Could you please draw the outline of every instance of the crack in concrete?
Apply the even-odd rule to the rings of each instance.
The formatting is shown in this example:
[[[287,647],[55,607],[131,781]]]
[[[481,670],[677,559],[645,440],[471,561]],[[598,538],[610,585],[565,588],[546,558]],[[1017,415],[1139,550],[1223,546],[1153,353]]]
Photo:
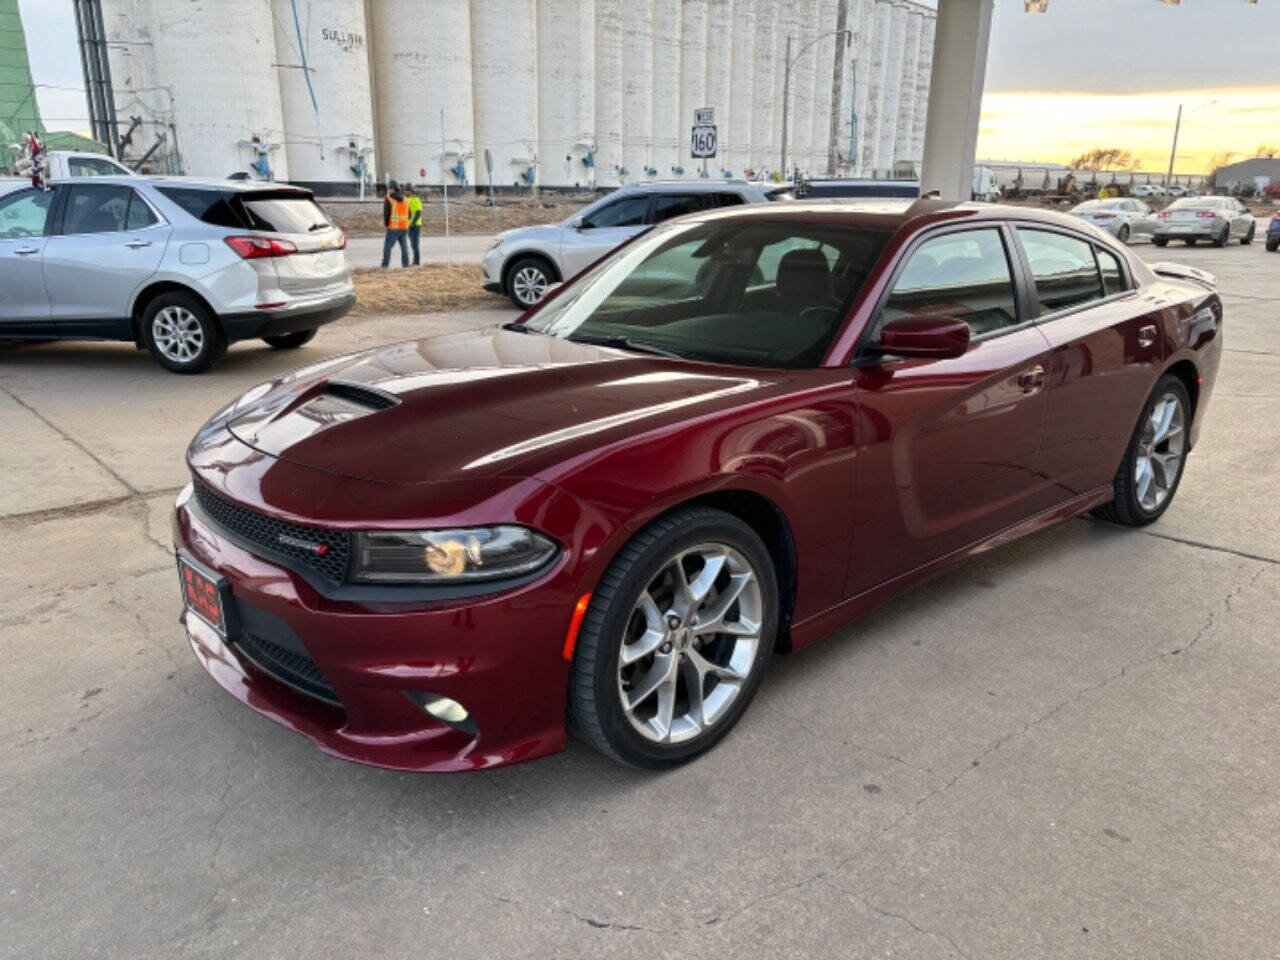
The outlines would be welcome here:
[[[882,908],[860,894],[852,893],[866,908],[883,917],[903,923],[919,934],[940,940],[949,946],[952,952],[963,960],[972,960],[969,955],[965,953],[951,936],[943,932],[929,929],[921,926],[909,916]]]
[[[8,514],[0,517],[0,529],[17,529],[53,520],[82,517],[111,509],[118,506],[144,502],[154,497],[175,495],[184,487],[175,487],[136,492],[116,497],[107,498],[26,512]]]
[[[1272,565],[1280,565],[1280,559],[1273,558],[1261,555],[1203,542],[1147,530],[1137,530],[1136,532],[1142,535],[1177,543],[1191,547],[1231,555],[1244,559]]]
[[[946,779],[930,768],[917,766],[905,758],[870,747],[862,743],[816,729],[800,718],[782,711],[778,711],[779,715],[795,724],[812,737],[835,743],[905,767],[916,772],[923,774],[944,783]]]
[[[661,930],[623,922],[605,921],[582,915],[565,907],[550,907],[548,912],[570,917],[595,929],[629,932],[644,932],[666,936],[677,935],[681,930]],[[519,900],[480,889],[478,893],[485,898],[495,902],[525,910],[529,909],[529,905]]]

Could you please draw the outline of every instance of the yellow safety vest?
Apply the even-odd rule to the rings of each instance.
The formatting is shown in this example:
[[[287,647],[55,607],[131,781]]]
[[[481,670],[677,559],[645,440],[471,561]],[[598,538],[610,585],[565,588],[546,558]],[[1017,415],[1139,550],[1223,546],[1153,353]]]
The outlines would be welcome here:
[[[409,225],[409,215],[407,202],[403,199],[397,200],[390,198],[391,209],[388,226],[389,230],[407,230]]]

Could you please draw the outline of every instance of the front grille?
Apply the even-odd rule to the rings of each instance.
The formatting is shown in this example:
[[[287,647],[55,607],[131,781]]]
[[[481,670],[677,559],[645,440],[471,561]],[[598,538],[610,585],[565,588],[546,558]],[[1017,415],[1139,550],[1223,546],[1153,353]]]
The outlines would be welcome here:
[[[196,501],[209,520],[236,537],[271,554],[286,558],[321,574],[333,582],[340,583],[345,579],[351,551],[351,539],[349,533],[281,521],[241,506],[209,489],[200,482],[194,485]],[[306,546],[313,543],[321,552]]]
[[[255,666],[274,678],[302,692],[335,705],[341,705],[337,695],[315,662],[305,655],[284,648],[245,630],[234,643]]]

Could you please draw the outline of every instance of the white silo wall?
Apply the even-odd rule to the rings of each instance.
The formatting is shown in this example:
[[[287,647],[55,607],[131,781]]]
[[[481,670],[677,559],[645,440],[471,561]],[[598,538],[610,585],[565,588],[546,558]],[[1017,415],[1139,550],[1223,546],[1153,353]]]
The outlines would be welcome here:
[[[851,123],[857,123],[853,135],[854,142],[849,149],[849,173],[860,176],[865,170],[863,158],[867,137],[868,125],[867,111],[870,100],[871,66],[875,10],[875,0],[849,0],[849,25],[855,36],[853,52],[853,90],[845,95],[843,110],[851,111]]]
[[[335,192],[358,192],[360,179],[352,168],[364,164],[367,171],[375,171],[374,138],[369,69],[369,31],[366,24],[364,0],[272,0],[275,26],[275,53],[286,137],[286,152],[291,181]]]
[[[595,5],[593,0],[538,0],[537,47],[539,180],[544,186],[581,187],[593,185],[595,168],[585,163],[595,146],[594,86],[595,82]]]
[[[468,182],[485,181],[482,164],[478,168],[473,155],[473,102],[471,65],[472,51],[470,14],[466,0],[447,0],[432,7],[429,43],[416,31],[406,29],[405,24],[419,22],[423,12],[417,0],[378,0],[370,5],[373,60],[378,109],[378,165],[379,177],[434,184],[462,185],[448,170],[462,158]],[[442,136],[440,110],[444,109],[444,128]]]
[[[653,0],[630,0],[623,8],[622,92],[623,165],[626,171],[622,178],[623,182],[642,182],[652,178],[647,172],[652,157],[653,125]]]
[[[891,174],[894,160],[902,77],[901,66],[904,59],[906,30],[908,15],[905,3],[895,2],[891,9],[888,48],[886,53],[879,141],[877,152],[876,168],[886,176]]]
[[[811,176],[826,175],[827,169],[829,131],[832,91],[832,76],[836,44],[835,37],[825,37],[815,43],[812,52],[814,59],[814,69],[812,81],[812,106],[808,170]],[[834,31],[837,20],[838,0],[817,0],[815,7],[814,29],[820,32]],[[847,91],[843,100],[847,105],[849,101]]]
[[[904,53],[900,74],[900,94],[893,164],[916,164],[917,160],[911,152],[914,116],[918,93],[919,56],[923,21],[923,14],[920,8],[912,7],[908,12]]]
[[[811,172],[812,125],[814,102],[814,79],[820,42],[815,42],[801,53],[801,48],[810,43],[818,33],[826,32],[826,28],[818,28],[814,20],[819,0],[798,0],[796,22],[797,30],[793,45],[793,58],[798,57],[792,70],[790,95],[791,111],[789,119],[788,145],[789,165],[807,174]]]
[[[284,127],[276,69],[271,5],[261,0],[222,0],[218,3],[193,4],[184,0],[153,0],[151,31],[157,78],[172,92],[177,145],[189,175],[224,178],[233,173],[246,172],[256,180],[261,175],[250,168],[258,153],[249,143],[255,135],[266,150],[273,180],[288,180],[289,172],[284,143]]]
[[[147,170],[154,173],[180,174],[180,157],[166,148],[173,137],[173,114],[171,93],[157,78],[151,30],[152,22],[149,0],[102,0],[103,20],[118,120],[122,136],[129,124],[131,116],[139,116],[144,123],[134,132],[125,158],[135,162],[160,139],[161,144],[148,160]]]
[[[682,162],[684,151],[680,150],[679,119],[681,81],[681,0],[654,0],[653,41],[653,84],[652,88],[653,136],[652,163],[659,178],[671,178],[680,176],[676,169],[688,170],[690,165]]]
[[[482,156],[485,148],[492,151],[495,186],[529,186],[536,182],[538,158],[537,151],[537,20],[534,0],[471,0],[471,53],[475,152]],[[385,127],[387,120],[386,108],[380,103],[381,121]],[[407,122],[417,122],[419,114],[405,116]],[[417,41],[422,44],[422,35],[415,32]]]
[[[752,83],[751,139],[748,165],[758,177],[776,165],[773,119],[775,102],[775,57],[778,16],[777,0],[757,0]]]
[[[889,0],[876,0],[872,25],[868,32],[870,57],[869,62],[868,94],[863,131],[861,137],[861,164],[864,175],[873,175],[878,161],[886,78],[892,6]]]
[[[684,168],[686,176],[697,176],[702,169],[702,161],[693,159],[690,154],[690,134],[695,109],[710,105],[707,94],[707,39],[708,8],[707,0],[684,0],[681,31],[680,100],[677,116],[678,164]]]
[[[596,146],[595,163],[596,185],[602,187],[612,187],[621,184],[620,169],[623,163],[622,46],[622,12],[623,0],[596,0],[595,25],[595,138]]]
[[[752,81],[754,64],[753,57],[756,22],[756,7],[741,0],[737,0],[734,7],[732,25],[732,52],[730,66],[730,107],[727,131],[726,167],[733,177],[744,177],[750,165],[754,85]]]
[[[932,77],[932,70],[936,24],[936,14],[927,10],[922,26],[919,59],[919,69],[916,90],[916,102],[913,114],[913,126],[911,140],[910,154],[918,163],[922,162],[929,95]]]
[[[773,145],[767,168],[785,176],[781,168],[781,131],[783,107],[784,75],[786,71],[787,56],[786,49],[788,36],[792,37],[792,57],[798,48],[797,0],[779,0],[775,25],[774,60],[774,104],[770,139]],[[794,116],[789,116],[789,123],[794,126]],[[790,167],[793,158],[789,157],[787,162]]]
[[[719,142],[716,158],[707,161],[708,176],[723,175],[729,169],[726,151],[726,142],[731,110],[731,94],[730,90],[734,9],[733,0],[708,0],[705,99],[702,105],[714,108]],[[685,118],[691,128],[692,114]]]

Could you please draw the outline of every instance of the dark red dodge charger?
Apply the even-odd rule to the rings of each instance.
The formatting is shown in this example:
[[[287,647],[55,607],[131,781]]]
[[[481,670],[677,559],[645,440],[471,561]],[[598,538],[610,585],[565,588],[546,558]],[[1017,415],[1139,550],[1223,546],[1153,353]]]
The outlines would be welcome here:
[[[676,765],[712,747],[744,713],[774,650],[796,651],[949,564],[1085,511],[1131,527],[1156,521],[1172,500],[1211,391],[1221,351],[1222,306],[1210,275],[1173,264],[1149,268],[1122,246],[1078,220],[1026,209],[931,202],[780,203],[701,214],[663,224],[606,257],[505,328],[392,345],[315,364],[253,389],[214,416],[188,448],[192,482],[179,496],[174,521],[186,629],[197,657],[218,682],[250,706],[347,759],[410,770],[468,770],[525,760],[563,749],[568,726],[609,757],[648,768]]]

